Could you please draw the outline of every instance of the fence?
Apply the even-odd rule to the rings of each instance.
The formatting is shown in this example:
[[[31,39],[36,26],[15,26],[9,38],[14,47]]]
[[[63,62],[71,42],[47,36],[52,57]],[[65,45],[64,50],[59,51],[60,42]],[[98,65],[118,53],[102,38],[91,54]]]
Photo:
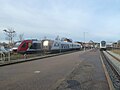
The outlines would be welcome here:
[[[9,52],[7,53],[3,53],[1,50],[0,55],[0,61],[2,62],[6,61],[10,61],[10,53]]]

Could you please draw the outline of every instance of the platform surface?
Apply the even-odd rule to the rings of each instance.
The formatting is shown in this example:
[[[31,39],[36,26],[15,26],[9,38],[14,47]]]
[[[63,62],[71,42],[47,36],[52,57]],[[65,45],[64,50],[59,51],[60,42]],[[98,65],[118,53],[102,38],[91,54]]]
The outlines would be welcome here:
[[[81,52],[81,51],[69,54],[62,55],[48,58],[46,58],[34,61],[26,62],[18,64],[9,65],[9,66],[0,67],[0,90],[54,90],[52,89],[59,90],[109,90],[108,84],[104,73],[102,65],[100,59],[100,52],[97,50],[92,50],[88,52]]]

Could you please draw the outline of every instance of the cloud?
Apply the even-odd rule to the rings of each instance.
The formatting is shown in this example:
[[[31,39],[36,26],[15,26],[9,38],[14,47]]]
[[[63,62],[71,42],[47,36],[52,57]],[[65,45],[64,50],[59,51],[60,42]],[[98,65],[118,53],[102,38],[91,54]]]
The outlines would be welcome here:
[[[120,27],[119,25],[120,21],[119,16],[120,18],[120,11],[119,13],[120,5],[119,7],[120,1],[116,0],[105,0],[107,1],[101,0],[73,0],[45,0],[18,0],[1,0],[0,3],[1,3],[0,8],[0,26],[1,28],[14,27],[14,28],[18,34],[23,33],[24,33],[26,37],[33,37],[35,36],[39,38],[49,35],[47,36],[52,38],[58,35],[65,37],[70,37],[75,40],[83,40],[83,32],[87,32],[86,40],[88,41],[92,39],[93,40],[99,41],[102,39],[108,40],[109,39],[114,40],[119,39],[120,30],[119,32]],[[4,31],[0,31],[1,34]]]

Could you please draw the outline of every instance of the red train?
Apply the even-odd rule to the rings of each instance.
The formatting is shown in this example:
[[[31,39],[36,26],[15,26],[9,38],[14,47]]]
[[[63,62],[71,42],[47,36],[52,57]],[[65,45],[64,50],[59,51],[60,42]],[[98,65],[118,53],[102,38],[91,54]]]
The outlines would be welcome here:
[[[20,45],[18,47],[17,52],[20,53],[24,53],[22,54],[26,53],[30,53],[39,52],[41,51],[41,41],[39,41],[35,39],[36,40],[26,40],[22,41]]]

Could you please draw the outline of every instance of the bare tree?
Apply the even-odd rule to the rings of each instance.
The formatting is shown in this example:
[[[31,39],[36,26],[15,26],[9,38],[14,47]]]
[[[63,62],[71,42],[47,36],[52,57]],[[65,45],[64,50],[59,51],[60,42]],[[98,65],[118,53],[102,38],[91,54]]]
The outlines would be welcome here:
[[[13,44],[13,38],[15,37],[16,33],[13,28],[9,28],[2,30],[5,31],[6,39],[9,40],[9,45],[12,46]]]
[[[19,39],[20,41],[24,40],[24,33],[20,34],[19,35]]]

